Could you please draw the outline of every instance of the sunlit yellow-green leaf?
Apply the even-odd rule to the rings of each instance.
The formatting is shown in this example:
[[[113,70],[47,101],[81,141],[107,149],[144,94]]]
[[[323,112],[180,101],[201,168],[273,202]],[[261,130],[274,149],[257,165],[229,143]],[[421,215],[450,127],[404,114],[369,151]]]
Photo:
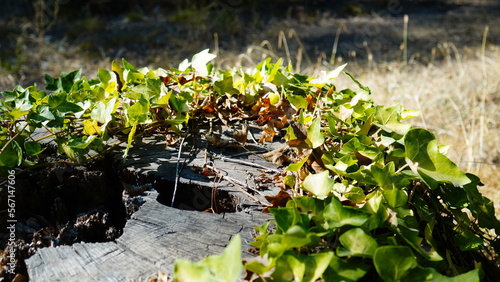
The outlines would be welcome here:
[[[309,174],[304,181],[303,186],[304,190],[305,190],[316,196],[321,197],[329,195],[331,192],[333,187],[334,181],[333,179],[329,177],[329,171],[324,171],[317,174]]]
[[[321,131],[321,120],[320,118],[316,118],[310,125],[306,130],[307,132],[307,139],[311,145],[311,148],[316,148],[320,146],[324,143],[325,140],[323,135]]]

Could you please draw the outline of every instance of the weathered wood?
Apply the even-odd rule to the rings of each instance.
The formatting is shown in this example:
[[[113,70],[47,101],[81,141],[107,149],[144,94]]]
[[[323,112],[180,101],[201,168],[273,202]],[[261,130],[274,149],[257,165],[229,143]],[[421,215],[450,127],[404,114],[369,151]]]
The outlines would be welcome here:
[[[123,233],[115,242],[97,243],[79,243],[69,246],[43,248],[26,261],[29,276],[32,281],[107,281],[144,280],[158,272],[171,273],[175,259],[180,258],[196,261],[209,255],[221,253],[232,237],[239,233],[242,239],[243,257],[254,256],[247,251],[252,240],[253,228],[270,219],[270,215],[259,211],[268,204],[265,195],[276,195],[280,189],[273,185],[272,178],[278,172],[277,166],[264,160],[261,154],[280,145],[278,144],[265,147],[257,144],[245,146],[231,146],[232,139],[230,130],[222,131],[221,138],[227,146],[220,148],[209,143],[199,135],[208,133],[206,129],[187,137],[178,159],[179,142],[176,148],[167,148],[164,136],[156,135],[142,139],[132,147],[125,162],[122,161],[121,151],[116,153],[114,167],[125,190],[131,195],[140,194],[145,190],[156,189],[144,196],[145,202],[138,211],[134,213],[124,227]],[[176,208],[170,207],[172,196],[178,180],[175,204]],[[220,213],[200,212],[207,209],[217,211],[238,211]],[[208,174],[202,172],[204,168],[208,169]]]
[[[258,212],[250,213],[241,212],[216,214],[204,212],[179,210],[156,202],[157,192],[146,197],[147,201],[132,217],[126,224],[123,234],[116,242],[96,243],[78,243],[71,246],[62,246],[54,248],[43,248],[26,261],[28,271],[31,281],[117,281],[144,280],[160,271],[170,274],[176,257],[192,260],[198,260],[209,255],[221,253],[233,235],[240,233],[242,240],[243,257],[253,256],[247,250],[252,239],[252,233],[253,227],[258,226],[270,218],[268,214]]]
[[[196,134],[187,137],[178,160],[178,148],[167,148],[164,136],[158,135],[144,138],[131,149],[125,162],[121,163],[121,154],[116,154],[117,168],[120,173],[120,177],[123,181],[142,185],[149,184],[161,193],[166,203],[171,201],[177,176],[176,172],[179,167],[179,184],[188,185],[193,188],[206,187],[201,191],[179,191],[176,197],[179,205],[184,198],[184,204],[194,209],[200,209],[212,197],[210,189],[214,188],[231,199],[236,210],[243,210],[249,207],[263,207],[263,203],[267,203],[265,196],[277,195],[279,189],[270,184],[269,189],[260,189],[255,183],[255,179],[263,177],[272,179],[278,170],[276,165],[265,160],[261,154],[279,147],[280,143],[275,143],[263,145],[249,144],[244,148],[236,145],[217,148],[199,136],[205,134],[207,130],[201,130]],[[218,172],[220,177],[207,177],[201,174],[199,170],[209,166],[211,172]],[[231,134],[226,130],[226,134],[221,134],[221,140],[231,144],[233,139],[226,136]],[[186,204],[185,198],[196,200]]]

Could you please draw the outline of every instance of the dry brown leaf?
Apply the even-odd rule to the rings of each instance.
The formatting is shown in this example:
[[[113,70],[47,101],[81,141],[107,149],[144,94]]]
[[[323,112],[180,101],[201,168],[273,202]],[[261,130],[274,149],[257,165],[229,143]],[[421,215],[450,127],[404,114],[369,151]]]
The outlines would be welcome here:
[[[262,155],[264,159],[275,164],[279,165],[283,165],[283,163],[288,162],[289,162],[289,158],[286,156],[285,152],[289,149],[289,145],[284,145],[272,151],[265,153]]]

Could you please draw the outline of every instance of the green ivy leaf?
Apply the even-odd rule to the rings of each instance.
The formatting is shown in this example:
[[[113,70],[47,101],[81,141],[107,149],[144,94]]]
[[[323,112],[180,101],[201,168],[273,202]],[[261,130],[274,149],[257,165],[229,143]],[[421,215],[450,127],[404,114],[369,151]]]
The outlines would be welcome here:
[[[174,262],[173,281],[225,281],[231,282],[234,281],[238,281],[243,269],[241,259],[241,238],[239,234],[236,234],[231,240],[224,250],[222,254],[209,256],[199,261],[193,263],[182,259],[178,259]]]
[[[484,243],[483,239],[478,237],[471,230],[467,229],[465,229],[460,233],[455,235],[454,238],[455,243],[457,244],[462,251],[478,250],[482,248]]]
[[[97,77],[101,83],[101,87],[106,91],[104,92],[112,93],[116,91],[117,83],[117,78],[115,74],[111,71],[103,69],[98,69]]]
[[[370,270],[370,266],[366,264],[359,261],[353,260],[341,259],[334,255],[330,261],[329,266],[325,271],[323,275],[324,281],[336,282],[347,281],[345,282],[357,281],[363,277]]]
[[[306,269],[305,263],[302,262],[292,253],[288,254],[285,254],[278,258],[276,262],[275,270],[272,274],[273,279],[277,281],[303,281],[303,277]]]
[[[325,252],[308,255],[296,255],[290,252],[280,257],[276,262],[275,270],[271,276],[277,281],[310,281],[308,282],[316,281],[320,278],[327,268],[333,256],[334,256],[332,252]]]
[[[453,277],[448,277],[443,275],[438,272],[433,268],[424,268],[419,266],[409,271],[408,275],[401,280],[405,282],[422,281],[445,282],[461,282],[465,281],[470,282],[479,282],[480,280],[479,270],[475,269],[457,276]]]
[[[395,282],[400,281],[407,276],[411,269],[416,268],[418,264],[410,248],[405,246],[383,246],[376,249],[373,255],[373,261],[376,270],[380,276],[384,281],[390,282],[394,281]]]
[[[64,102],[60,104],[59,104],[56,108],[57,111],[62,114],[74,114],[84,110],[78,105],[74,103],[68,102]]]
[[[24,142],[24,147],[28,156],[34,156],[39,154],[45,150],[45,148],[42,148],[41,144],[37,142],[31,141],[26,141],[28,142]]]
[[[85,149],[95,140],[97,136],[95,135],[89,135],[91,136],[86,136],[74,139],[67,143],[67,147],[68,146],[75,149]]]
[[[23,158],[22,155],[22,150],[17,141],[13,140],[15,141],[10,142],[0,154],[0,166],[5,166],[11,168],[21,164]],[[4,148],[6,142],[1,142],[0,144],[0,148]]]
[[[47,74],[45,76],[46,89],[50,91],[59,92],[65,91],[66,92],[70,92],[71,89],[74,83],[80,79],[82,71],[82,69],[78,69],[69,73],[62,72],[60,77],[59,78],[55,78]]]
[[[344,154],[355,154],[358,160],[359,161],[369,162],[374,160],[381,154],[381,150],[375,147],[364,144],[360,141],[360,139],[355,137],[351,139],[346,143],[345,143],[340,152]]]
[[[405,139],[406,154],[407,162],[417,165],[417,170],[418,174],[421,178],[432,189],[438,188],[439,182],[449,182],[456,186],[461,186],[470,183],[470,179],[450,160],[444,155],[439,152],[437,141],[432,133],[423,129],[412,129],[406,134]]]
[[[127,115],[129,120],[129,125],[136,125],[142,123],[144,123],[149,117],[149,113],[150,105],[149,101],[142,97],[141,98],[141,99],[131,106],[130,107],[127,111]]]
[[[420,235],[419,229],[414,228],[417,226],[411,226],[409,227],[401,222],[398,226],[393,226],[397,234],[403,238],[408,244],[410,246],[421,255],[426,259],[430,261],[439,261],[444,260],[435,249],[433,246],[428,244]],[[400,213],[409,212],[409,210],[402,209],[402,211],[400,207]],[[428,246],[424,249],[425,244]],[[398,215],[398,217],[404,217],[399,215]]]
[[[233,77],[229,72],[225,71],[220,71],[223,75],[223,79],[218,81],[214,82],[214,88],[216,92],[220,95],[223,95],[230,94],[228,95],[237,94],[240,92],[238,90],[234,88],[233,83]]]
[[[350,79],[358,85],[362,90],[366,91],[366,93],[370,94],[371,92],[371,90],[367,87],[363,85],[350,74],[346,72],[344,72]]]
[[[362,203],[365,199],[365,192],[362,188],[355,186],[351,186],[344,194],[345,197],[353,202],[358,204]]]
[[[385,131],[390,133],[393,132],[400,135],[404,135],[410,130],[411,126],[410,124],[405,124],[401,122],[401,114],[403,110],[403,107],[398,105],[399,106],[392,106],[388,107],[378,106],[375,107],[374,122],[377,125]]]
[[[324,210],[323,215],[329,228],[336,228],[341,227],[347,225],[357,226],[361,226],[369,219],[370,215],[362,211],[348,207],[344,207],[340,201],[335,197],[330,197],[330,203],[325,206]]]
[[[292,207],[288,207],[284,208],[280,207],[281,208],[273,208],[269,209],[270,213],[273,214],[274,218],[276,222],[277,232],[280,233],[284,233],[288,231],[292,226],[300,225],[305,227],[309,221],[307,218],[306,222],[307,223],[303,223],[303,220],[306,219],[308,215],[302,215],[296,208]]]
[[[289,250],[293,248],[298,248],[306,246],[313,245],[318,242],[318,236],[314,233],[298,225],[294,225],[287,230],[283,235],[281,241],[281,247],[285,250]]]
[[[168,105],[169,103],[172,92],[172,90],[169,90],[163,83],[160,88],[160,94],[159,99],[154,103],[157,105]]]
[[[337,248],[337,256],[342,257],[349,256],[355,256],[366,257],[371,258],[373,254],[378,247],[378,243],[376,241],[373,237],[366,233],[360,228],[353,228],[343,233],[339,238],[339,242],[343,245]]]
[[[306,161],[308,160],[309,156],[304,157],[301,161],[294,163],[292,163],[285,168],[286,171],[292,171],[296,172],[300,170]]]
[[[324,143],[325,140],[323,135],[321,132],[321,118],[317,118],[313,120],[313,121],[307,129],[306,128],[307,134],[307,138],[308,144],[309,142],[312,149],[316,148],[320,146]]]
[[[309,104],[306,99],[302,96],[300,95],[296,95],[287,93],[286,96],[286,97],[290,103],[294,106],[299,109],[307,109],[309,105]]]
[[[395,188],[396,189],[384,190],[383,194],[388,203],[389,207],[394,208],[401,207],[406,205],[408,201],[408,196],[406,192],[404,190]]]

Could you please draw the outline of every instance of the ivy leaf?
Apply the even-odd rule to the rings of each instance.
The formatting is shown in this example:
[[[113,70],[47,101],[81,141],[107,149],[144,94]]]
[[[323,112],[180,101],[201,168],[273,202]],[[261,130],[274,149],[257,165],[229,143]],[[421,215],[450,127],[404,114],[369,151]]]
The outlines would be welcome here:
[[[62,72],[60,77],[59,78],[55,78],[47,74],[45,76],[46,89],[50,91],[59,92],[66,91],[64,92],[69,92],[71,89],[74,83],[80,79],[82,71],[82,69],[78,69],[69,73]]]
[[[303,215],[295,208],[287,207],[285,208],[270,208],[269,210],[273,215],[276,222],[276,227],[279,233],[284,233],[294,226],[307,226],[303,222]],[[306,220],[307,224],[310,220]]]
[[[354,156],[350,155],[346,155],[339,158],[334,158],[330,155],[325,154],[322,156],[322,160],[324,163],[326,168],[327,168],[331,170],[340,175],[344,175],[348,173],[348,169],[353,166],[357,164],[358,161]]]
[[[330,197],[330,203],[326,205],[323,214],[329,228],[336,228],[341,227],[347,225],[357,226],[361,226],[369,219],[370,215],[362,211],[343,206],[341,202],[335,197]]]
[[[313,149],[318,147],[322,145],[323,144],[325,140],[323,135],[321,132],[321,120],[320,118],[316,118],[306,130],[307,132],[307,140],[310,144]]]
[[[129,125],[136,125],[142,123],[144,123],[147,119],[148,121],[149,114],[150,104],[148,100],[144,99],[144,97],[140,97],[142,98],[130,107],[127,111],[127,115],[129,119]]]
[[[357,204],[361,203],[365,200],[366,196],[364,191],[362,188],[354,186],[351,186],[349,190],[345,192],[344,196],[348,199]]]
[[[305,84],[311,86],[315,86],[319,88],[323,87],[326,83],[331,83],[334,78],[338,77],[338,76],[343,70],[347,64],[348,63],[346,63],[327,73],[326,71],[321,71],[317,78],[310,80],[308,84]]]
[[[86,136],[79,138],[74,139],[67,143],[67,147],[68,146],[75,149],[85,149],[94,141],[97,136],[95,135],[89,135],[91,136]]]
[[[307,109],[309,105],[308,101],[303,96],[299,95],[290,94],[286,94],[286,97],[291,104],[295,107],[299,109]]]
[[[373,261],[376,270],[380,276],[384,281],[393,282],[391,281],[397,282],[406,277],[411,269],[416,268],[418,264],[410,248],[405,246],[383,246],[376,249],[373,255]]]
[[[298,162],[292,163],[285,168],[286,171],[292,171],[296,172],[300,170],[304,164],[309,158],[309,155],[308,155],[302,159],[302,160]]]
[[[298,248],[306,246],[313,245],[318,242],[318,237],[315,233],[305,229],[298,225],[294,225],[287,230],[283,235],[280,243],[282,248],[285,250],[293,249],[294,248]]]
[[[72,114],[77,113],[84,110],[77,104],[70,102],[64,102],[60,104],[59,104],[56,109],[59,113],[64,114]]]
[[[334,255],[333,252],[325,252],[308,255],[296,255],[293,253],[289,252],[280,257],[276,262],[276,266],[272,276],[275,281],[305,281],[309,282],[316,281],[320,278],[328,266],[331,260]]]
[[[305,263],[299,260],[293,253],[288,253],[290,254],[285,254],[279,257],[276,262],[275,271],[271,274],[272,278],[276,281],[303,281],[304,274],[306,269]]]
[[[337,282],[345,281],[349,282],[353,281],[357,281],[363,277],[367,273],[370,268],[370,266],[359,261],[343,259],[339,258],[334,255],[330,261],[329,266],[325,271],[323,275],[324,281],[328,281]]]
[[[169,103],[172,92],[172,90],[169,90],[163,83],[160,87],[160,94],[159,99],[154,103],[157,105],[168,105]]]
[[[403,107],[398,105],[399,106],[392,106],[388,107],[380,106],[375,107],[374,119],[374,123],[385,131],[390,133],[394,132],[397,134],[402,135],[406,134],[411,127],[411,125],[400,122],[401,118],[401,114],[403,110]]]
[[[350,74],[346,72],[344,72],[350,79],[358,85],[358,87],[359,87],[363,90],[368,94],[372,93],[371,92],[371,91],[368,87],[363,85]]]
[[[106,126],[112,119],[112,114],[114,111],[117,98],[115,97],[111,99],[106,104],[103,102],[99,102],[94,110],[92,110],[91,114],[91,118],[103,124],[103,127],[107,127]]]
[[[45,150],[45,148],[42,149],[42,147],[40,143],[32,141],[28,141],[24,143],[24,147],[28,156],[34,156],[39,154]]]
[[[17,141],[13,140],[15,141],[10,142],[0,154],[0,166],[5,166],[11,168],[21,164],[23,158],[22,157],[22,150]],[[4,148],[6,142],[2,142],[0,148]]]
[[[118,89],[116,89],[117,85],[117,76],[111,71],[103,69],[99,69],[97,75],[98,78],[101,83],[101,87],[106,91],[104,92],[112,93]]]
[[[239,91],[233,87],[233,77],[229,72],[225,71],[221,73],[223,73],[223,79],[218,81],[214,82],[214,88],[219,95],[221,95],[230,94],[230,95],[239,93]]]
[[[243,269],[241,259],[241,238],[239,234],[236,234],[231,240],[225,249],[222,254],[209,256],[197,262],[192,263],[186,260],[178,259],[174,262],[173,281],[226,281],[230,282],[238,280]]]
[[[404,223],[393,227],[397,234],[403,238],[411,247],[426,259],[430,261],[439,261],[444,260],[435,249],[432,245],[428,245],[428,243],[423,238],[419,236],[420,234],[419,230],[414,227],[407,227]],[[400,209],[399,208],[399,212],[407,212],[410,210]],[[426,245],[431,248],[424,248]]]
[[[462,251],[478,250],[482,248],[482,246],[484,243],[483,239],[480,238],[475,235],[471,230],[467,229],[465,229],[460,233],[455,235],[454,238],[455,243],[457,244]]]
[[[192,68],[196,71],[198,75],[202,76],[206,76],[208,75],[208,71],[207,66],[208,62],[216,58],[216,55],[209,53],[209,49],[206,49],[196,54],[192,57],[191,64]]]
[[[407,194],[404,190],[395,188],[394,189],[386,190],[382,193],[387,201],[389,207],[394,208],[401,207],[406,205],[408,201],[408,196]]]
[[[445,282],[460,282],[464,281],[471,282],[479,282],[480,280],[479,269],[474,269],[470,271],[454,277],[448,277],[443,275],[438,272],[433,268],[424,268],[419,266],[411,270],[410,270],[408,274],[402,281],[408,282],[417,281],[422,281]]]
[[[101,135],[102,134],[102,130],[100,126],[98,124],[97,120],[84,120],[83,123],[84,129],[84,133],[88,135],[92,135],[97,134]]]
[[[243,269],[241,255],[241,237],[239,234],[235,234],[227,246],[224,250],[221,255],[215,256],[210,256],[202,260],[201,263],[206,264],[217,281],[238,281],[240,275]]]
[[[204,265],[193,263],[187,260],[181,259],[176,259],[174,265],[174,271],[173,277],[174,275],[173,281],[177,282],[186,281],[200,281],[215,282],[210,274],[210,270],[206,267]]]
[[[337,248],[337,256],[341,257],[350,256],[355,256],[366,257],[370,258],[378,247],[378,245],[375,239],[366,233],[360,228],[353,228],[343,233],[339,238],[339,242],[343,245]]]
[[[329,171],[324,171],[317,174],[309,174],[304,181],[303,186],[304,190],[309,192],[318,197],[323,197],[329,195],[331,192],[333,187],[334,181],[333,179],[329,177]]]
[[[351,139],[346,143],[345,143],[340,152],[344,154],[350,154],[354,153],[359,162],[369,164],[374,160],[381,154],[381,150],[375,147],[366,145],[361,142],[357,137]]]
[[[471,182],[469,178],[450,160],[446,156],[439,152],[438,144],[433,134],[426,130],[422,129],[411,129],[405,136],[406,158],[410,164],[418,164],[417,171],[422,180],[432,189],[438,188],[439,182],[448,182],[456,186],[461,186]]]

